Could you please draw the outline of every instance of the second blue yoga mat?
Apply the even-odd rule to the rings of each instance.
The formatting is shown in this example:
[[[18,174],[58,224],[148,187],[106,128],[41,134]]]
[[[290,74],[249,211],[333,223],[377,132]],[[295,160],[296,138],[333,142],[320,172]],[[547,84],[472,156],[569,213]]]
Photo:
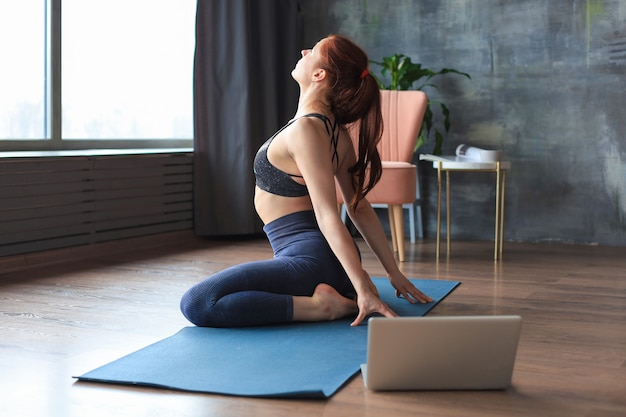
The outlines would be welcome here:
[[[350,319],[329,322],[305,323],[232,329],[185,327],[176,334],[78,377],[82,381],[152,386],[179,390],[241,396],[266,397],[323,398],[330,397],[353,376],[359,372],[360,365],[366,361],[367,326],[349,327]],[[452,281],[411,279],[413,283],[425,293],[432,297],[434,301],[428,304],[410,304],[406,300],[396,298],[394,290],[385,278],[375,278],[374,282],[379,290],[381,298],[401,316],[423,316],[453,290],[460,282]]]

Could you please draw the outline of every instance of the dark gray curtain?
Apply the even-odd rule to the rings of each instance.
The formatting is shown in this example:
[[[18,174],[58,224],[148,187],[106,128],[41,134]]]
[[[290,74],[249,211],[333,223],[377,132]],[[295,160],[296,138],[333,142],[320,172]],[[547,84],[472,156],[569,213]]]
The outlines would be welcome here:
[[[297,0],[198,0],[196,23],[196,44],[194,68],[194,224],[196,234],[202,236],[229,236],[262,233],[262,225],[253,208],[254,177],[252,168],[255,152],[267,138],[294,114],[297,103],[297,85],[289,75],[299,57],[300,45],[298,4]]]

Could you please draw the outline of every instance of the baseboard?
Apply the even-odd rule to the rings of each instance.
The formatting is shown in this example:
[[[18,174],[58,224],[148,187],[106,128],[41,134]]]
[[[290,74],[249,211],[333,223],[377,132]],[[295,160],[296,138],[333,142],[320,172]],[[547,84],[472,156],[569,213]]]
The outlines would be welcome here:
[[[7,273],[71,262],[77,259],[86,259],[131,250],[135,251],[156,248],[164,246],[176,246],[177,242],[183,242],[196,238],[192,229],[179,231],[117,240],[51,250],[8,256],[0,257],[0,276]]]

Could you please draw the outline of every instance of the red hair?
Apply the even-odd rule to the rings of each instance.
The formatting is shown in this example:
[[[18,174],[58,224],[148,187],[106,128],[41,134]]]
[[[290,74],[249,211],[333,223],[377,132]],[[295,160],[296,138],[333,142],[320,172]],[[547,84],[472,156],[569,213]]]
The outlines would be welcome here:
[[[327,73],[330,88],[327,98],[330,104],[330,108],[338,123],[344,125],[360,121],[358,140],[357,163],[349,169],[353,176],[353,186],[356,197],[349,203],[355,207],[378,182],[382,173],[381,161],[377,146],[381,138],[383,126],[380,101],[380,92],[377,82],[368,70],[369,59],[366,53],[357,45],[346,37],[341,35],[330,35],[317,45],[321,52],[321,66]],[[369,167],[369,174],[365,174]]]

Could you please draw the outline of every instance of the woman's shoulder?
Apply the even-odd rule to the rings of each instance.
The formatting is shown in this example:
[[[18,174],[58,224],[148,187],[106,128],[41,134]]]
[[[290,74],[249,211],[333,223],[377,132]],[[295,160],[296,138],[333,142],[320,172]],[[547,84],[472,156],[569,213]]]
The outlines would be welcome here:
[[[325,115],[318,114],[323,117],[312,116],[314,115],[318,115],[316,112],[311,114],[305,115],[293,119],[289,127],[289,136],[295,139],[309,138],[312,136],[328,136],[324,121]]]

